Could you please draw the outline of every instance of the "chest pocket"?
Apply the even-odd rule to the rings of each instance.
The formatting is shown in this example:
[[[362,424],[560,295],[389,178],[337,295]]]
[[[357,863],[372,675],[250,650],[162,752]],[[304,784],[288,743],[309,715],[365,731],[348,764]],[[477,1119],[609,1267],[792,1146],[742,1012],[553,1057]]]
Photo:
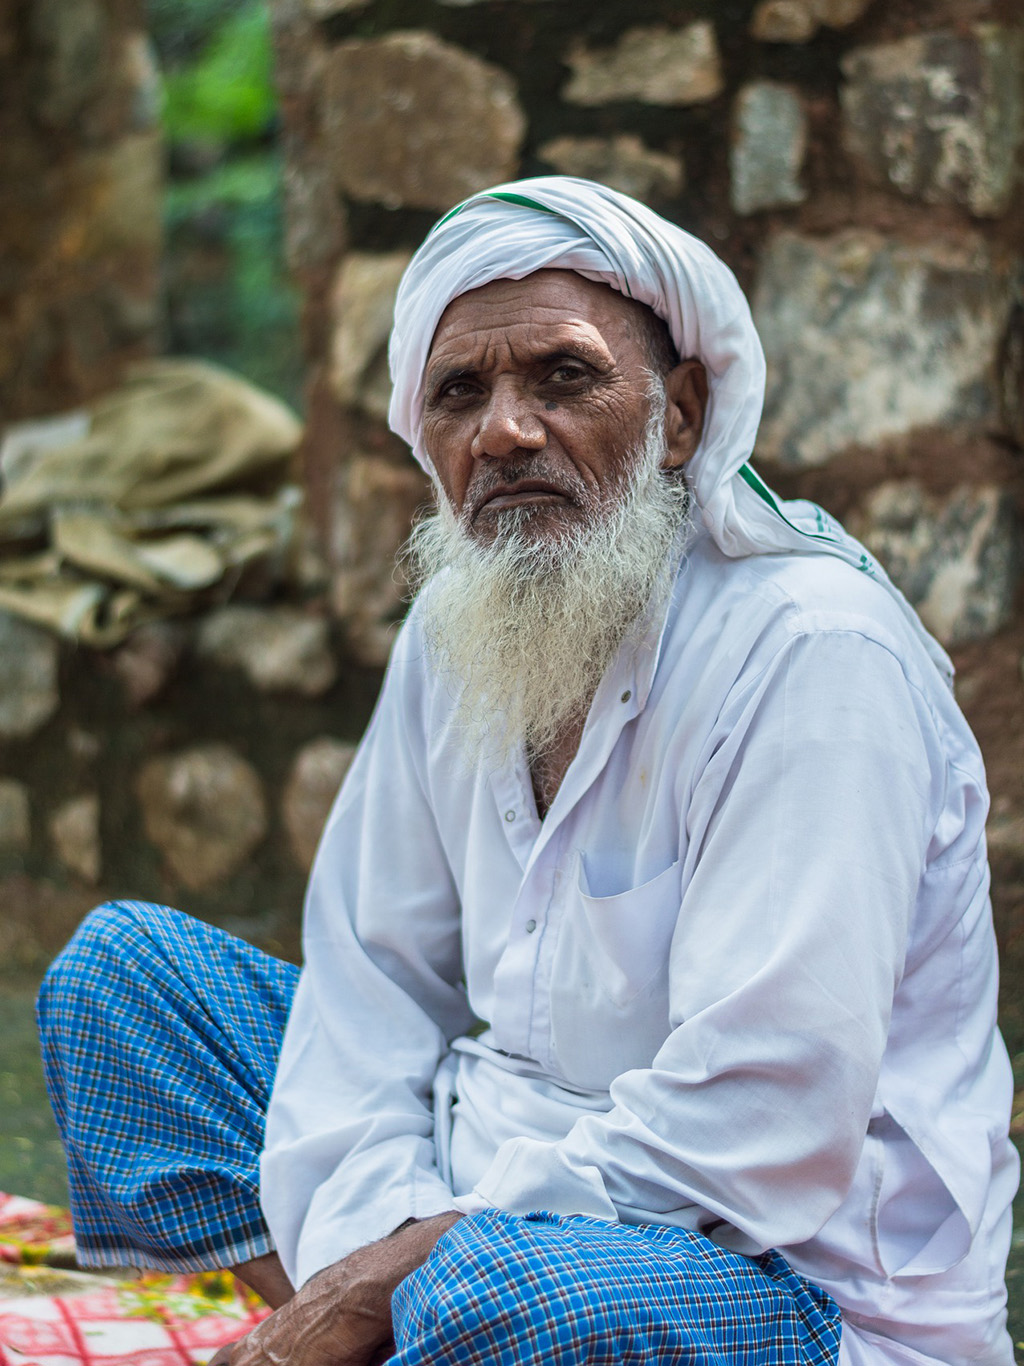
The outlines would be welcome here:
[[[648,1065],[668,1034],[668,957],[681,903],[681,863],[675,862],[650,881],[609,896],[592,896],[583,857],[563,906],[553,965],[551,993],[552,1035],[556,1054],[566,1076],[581,1085],[605,1087],[623,1071]]]
[[[585,860],[581,854],[578,866],[577,891],[580,929],[603,959],[601,977],[603,988],[614,1005],[625,1005],[643,990],[658,972],[666,970],[669,948],[678,918],[681,899],[681,864],[676,862],[645,883],[610,896],[591,896]]]

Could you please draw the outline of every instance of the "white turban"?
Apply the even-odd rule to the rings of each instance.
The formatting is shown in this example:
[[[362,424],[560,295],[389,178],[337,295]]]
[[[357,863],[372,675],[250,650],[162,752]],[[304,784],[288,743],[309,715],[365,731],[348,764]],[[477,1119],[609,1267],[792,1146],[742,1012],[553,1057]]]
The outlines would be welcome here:
[[[732,272],[706,244],[633,199],[601,185],[574,177],[548,176],[507,183],[473,195],[439,221],[414,256],[398,290],[389,354],[393,388],[389,417],[391,428],[407,442],[428,473],[435,474],[422,442],[423,379],[432,340],[443,311],[454,298],[499,278],[520,279],[542,269],[568,269],[647,304],[667,325],[680,357],[700,359],[706,369],[710,391],[700,444],[685,469],[695,500],[713,540],[730,558],[759,553],[834,554],[878,581],[895,597],[941,672],[951,680],[952,664],[871,555],[827,513],[812,502],[779,500],[749,465],[764,399],[765,359],[747,302]]]

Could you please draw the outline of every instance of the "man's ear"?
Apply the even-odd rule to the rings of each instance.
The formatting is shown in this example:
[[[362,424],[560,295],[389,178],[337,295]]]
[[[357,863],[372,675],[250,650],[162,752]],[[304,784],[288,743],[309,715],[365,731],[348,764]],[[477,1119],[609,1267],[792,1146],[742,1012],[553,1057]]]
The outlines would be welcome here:
[[[678,469],[687,463],[694,454],[702,432],[708,393],[706,372],[701,362],[692,358],[681,361],[665,377],[666,399],[666,456],[663,462],[663,469]]]

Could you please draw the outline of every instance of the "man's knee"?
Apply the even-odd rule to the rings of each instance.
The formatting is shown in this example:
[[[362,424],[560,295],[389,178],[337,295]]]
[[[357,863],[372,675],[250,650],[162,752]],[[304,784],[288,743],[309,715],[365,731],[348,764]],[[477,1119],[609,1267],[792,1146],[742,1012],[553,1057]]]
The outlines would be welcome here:
[[[177,920],[187,919],[181,913],[166,907],[137,902],[118,901],[105,903],[92,911],[85,917],[68,943],[51,964],[42,982],[37,1001],[37,1013],[41,1030],[45,1032],[55,1011],[63,1011],[70,1002],[118,991],[118,980],[127,964],[137,963],[155,951],[154,938],[162,938]]]
[[[463,1219],[443,1236],[430,1260],[401,1284],[393,1302],[396,1339],[400,1349],[416,1342],[426,1357],[451,1355],[456,1360],[470,1343],[477,1359],[514,1360],[517,1344],[535,1340],[539,1334],[555,1332],[559,1316],[569,1308],[556,1287],[551,1284],[522,1240],[516,1236],[517,1219],[495,1213]]]

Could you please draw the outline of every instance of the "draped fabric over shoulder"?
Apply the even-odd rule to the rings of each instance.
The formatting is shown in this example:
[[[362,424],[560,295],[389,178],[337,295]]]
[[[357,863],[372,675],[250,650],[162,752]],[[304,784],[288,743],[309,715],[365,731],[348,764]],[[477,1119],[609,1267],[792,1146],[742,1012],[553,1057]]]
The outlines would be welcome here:
[[[705,525],[721,550],[731,558],[760,553],[831,554],[839,557],[881,583],[899,603],[939,671],[951,683],[952,664],[869,552],[816,503],[778,499],[749,464],[764,403],[765,357],[746,300],[732,272],[706,244],[633,199],[601,185],[574,177],[546,176],[499,185],[470,197],[438,222],[412,260],[399,289],[389,355],[393,388],[389,421],[430,474],[434,473],[422,440],[423,376],[434,334],[443,311],[455,297],[500,278],[521,279],[541,269],[570,269],[644,303],[666,322],[680,356],[700,358],[707,371],[710,397],[700,446],[687,468],[690,484]]]

